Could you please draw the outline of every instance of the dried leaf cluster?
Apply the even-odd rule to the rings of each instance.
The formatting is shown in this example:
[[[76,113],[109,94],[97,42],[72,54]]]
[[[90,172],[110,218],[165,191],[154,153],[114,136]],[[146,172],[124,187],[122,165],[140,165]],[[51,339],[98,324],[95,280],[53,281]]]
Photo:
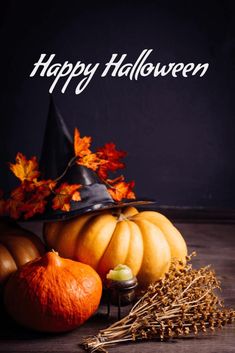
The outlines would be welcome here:
[[[100,178],[107,186],[109,192],[114,200],[119,201],[123,199],[135,199],[135,195],[133,191],[134,185],[134,181],[129,182],[125,182],[123,174],[115,179],[108,179],[108,173],[117,171],[117,170],[125,168],[125,164],[120,160],[128,154],[126,152],[117,150],[114,143],[107,143],[102,147],[98,148],[94,154],[90,149],[91,141],[91,137],[86,137],[81,138],[78,129],[75,129],[74,138],[74,147],[75,155],[77,158],[76,163],[87,167],[97,172]]]
[[[191,264],[187,264],[184,268],[180,263],[174,263],[169,271],[162,280],[150,285],[147,291],[135,305],[127,316],[107,328],[100,331],[97,336],[86,338],[82,344],[83,348],[92,352],[100,351],[107,352],[106,347],[115,344],[132,341],[152,339],[157,338],[163,340],[184,335],[193,334],[197,335],[200,331],[205,332],[209,329],[213,331],[216,328],[220,328],[226,324],[234,321],[235,315],[235,310],[225,309],[215,292],[216,288],[220,288],[220,284],[215,275],[209,266],[198,269],[193,269]]]
[[[9,163],[10,169],[20,182],[20,185],[13,189],[10,193],[10,197],[6,199],[0,190],[0,216],[8,216],[14,219],[19,219],[21,216],[27,219],[39,213],[44,213],[46,207],[51,201],[51,207],[55,210],[69,211],[71,207],[71,201],[81,201],[79,189],[83,186],[78,184],[59,183],[62,178],[70,167],[75,163],[85,166],[97,172],[102,181],[106,184],[110,193],[114,200],[120,201],[124,198],[129,199],[134,199],[135,195],[133,191],[134,182],[125,183],[123,175],[112,180],[108,178],[108,173],[126,167],[120,159],[126,156],[126,152],[116,150],[115,143],[108,143],[101,147],[94,153],[90,150],[91,142],[91,137],[81,137],[79,130],[75,127],[74,138],[74,157],[69,161],[66,170],[55,180],[48,180],[40,179],[40,172],[38,168],[38,162],[36,156],[28,160],[22,153],[17,153],[15,163]]]

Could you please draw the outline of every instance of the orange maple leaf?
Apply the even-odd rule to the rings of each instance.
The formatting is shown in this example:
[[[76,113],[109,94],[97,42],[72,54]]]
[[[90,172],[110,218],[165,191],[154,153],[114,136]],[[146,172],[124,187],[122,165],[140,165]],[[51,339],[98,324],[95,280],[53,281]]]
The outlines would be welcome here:
[[[5,208],[6,214],[10,216],[11,218],[16,219],[20,218],[20,217],[22,213],[21,206],[22,208],[23,203],[22,203],[17,200],[15,200],[11,198],[7,200],[5,204]]]
[[[55,191],[56,195],[53,199],[52,202],[52,208],[55,210],[59,209],[63,211],[69,211],[71,207],[70,202],[71,200],[76,201],[80,201],[81,199],[80,194],[77,189],[80,189],[82,185],[78,184],[74,184],[70,185],[66,183],[62,183]]]
[[[37,179],[40,174],[38,170],[38,163],[36,157],[32,157],[31,159],[27,160],[25,156],[21,153],[17,153],[16,158],[16,163],[14,164],[10,163],[10,168],[11,170],[17,178],[21,180],[22,182],[26,180],[31,181],[37,180]]]
[[[119,169],[123,169],[125,167],[124,163],[119,160],[124,157],[128,154],[124,151],[118,151],[115,144],[111,142],[112,143],[106,143],[104,146],[97,149],[97,155],[101,160],[105,160],[107,162],[100,165],[98,169],[98,175],[103,179],[107,179],[108,173],[108,171],[113,171],[113,172]]]
[[[41,180],[34,183],[35,186],[37,190],[37,193],[40,194],[40,193],[46,196],[49,196],[51,192],[52,192],[55,187],[57,183],[56,181],[49,179],[47,180]]]
[[[21,185],[12,190],[11,194],[11,198],[17,201],[23,201],[25,197],[25,192],[23,184],[21,184]]]
[[[107,179],[107,182],[110,186],[110,188],[108,188],[108,191],[113,199],[116,201],[120,201],[123,199],[135,199],[136,197],[134,192],[133,191],[133,190],[135,183],[134,181],[129,182],[125,182],[123,176],[121,176],[117,178],[112,180],[111,179]]]
[[[42,214],[45,210],[45,206],[46,206],[48,201],[44,198],[39,198],[38,194],[37,196],[36,194],[35,197],[33,197],[27,202],[22,205],[21,209],[24,214],[24,218],[27,219],[31,218],[32,217],[36,214],[38,213]]]
[[[25,220],[33,216],[38,213],[43,213],[46,205],[48,201],[47,198],[51,193],[53,188],[57,183],[51,180],[33,181],[24,180],[19,187],[15,188],[11,193],[10,198],[6,201],[5,206],[5,210],[12,218],[17,219],[24,215]]]
[[[75,156],[80,157],[82,157],[91,153],[90,149],[89,148],[91,144],[91,137],[88,137],[86,136],[82,138],[80,137],[80,133],[78,129],[76,128],[75,127],[74,134],[74,148]]]
[[[98,157],[96,153],[92,153],[87,155],[86,155],[81,158],[77,161],[77,163],[93,170],[96,171],[98,167],[100,167],[102,165],[107,163],[107,161],[103,160]]]
[[[42,192],[43,194],[47,193],[49,195],[47,195],[48,197],[53,190],[56,185],[56,181],[54,181],[50,179],[47,180],[43,180],[37,181],[39,180],[32,181],[28,181],[26,180],[21,184],[23,189],[28,193],[33,193],[38,192],[36,193]]]
[[[10,197],[7,201],[6,199],[5,208],[5,210],[7,214],[9,214],[11,218],[16,219],[20,218],[20,217],[22,213],[22,207],[24,203],[25,197],[25,193],[24,189],[21,184],[20,186],[12,190]]]
[[[39,213],[43,213],[48,202],[47,198],[50,196],[56,184],[56,182],[49,179],[50,180],[44,180],[38,181],[34,183],[24,183],[24,186],[28,185],[27,186],[26,202],[21,206],[21,209],[24,214],[24,218],[27,219],[32,217],[36,214]]]

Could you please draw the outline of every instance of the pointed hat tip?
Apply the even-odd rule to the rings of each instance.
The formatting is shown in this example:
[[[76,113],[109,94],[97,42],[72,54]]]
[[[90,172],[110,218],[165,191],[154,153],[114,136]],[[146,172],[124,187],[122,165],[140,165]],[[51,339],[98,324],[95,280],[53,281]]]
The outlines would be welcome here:
[[[43,172],[43,176],[46,178],[50,178],[55,179],[62,173],[66,166],[68,162],[73,156],[73,140],[64,120],[59,110],[56,105],[52,96],[51,95],[50,100],[48,113],[43,142],[41,155],[40,162],[40,168]]]
[[[53,125],[54,124],[59,125],[60,130],[61,130],[70,143],[73,144],[73,139],[70,133],[62,115],[56,104],[53,96],[51,95],[50,94],[50,99],[48,113],[48,120],[51,120]]]

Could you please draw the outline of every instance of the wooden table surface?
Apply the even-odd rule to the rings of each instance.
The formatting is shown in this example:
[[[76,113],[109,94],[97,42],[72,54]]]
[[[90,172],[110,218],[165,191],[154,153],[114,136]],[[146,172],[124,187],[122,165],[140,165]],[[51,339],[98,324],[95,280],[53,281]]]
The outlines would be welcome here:
[[[222,282],[222,296],[226,305],[235,308],[235,224],[230,224],[181,223],[176,224],[184,236],[189,247],[189,251],[196,250],[198,255],[194,260],[195,266],[201,266],[211,264],[215,269],[219,278]],[[112,309],[111,316],[109,322],[105,316],[105,307],[101,307],[97,315],[93,317],[85,324],[81,327],[69,333],[56,335],[44,334],[32,332],[18,326],[14,323],[3,313],[1,313],[0,334],[0,352],[22,353],[37,352],[37,353],[58,352],[84,352],[79,346],[82,338],[91,335],[96,334],[100,328],[103,328],[115,319],[116,309]],[[235,353],[235,324],[224,327],[222,330],[218,330],[213,333],[205,334],[195,337],[188,337],[177,339],[173,339],[167,342],[146,342],[125,344],[111,347],[108,352],[148,353],[152,352],[163,353],[172,353],[176,352],[183,353]],[[30,227],[38,231],[38,225],[33,225]]]

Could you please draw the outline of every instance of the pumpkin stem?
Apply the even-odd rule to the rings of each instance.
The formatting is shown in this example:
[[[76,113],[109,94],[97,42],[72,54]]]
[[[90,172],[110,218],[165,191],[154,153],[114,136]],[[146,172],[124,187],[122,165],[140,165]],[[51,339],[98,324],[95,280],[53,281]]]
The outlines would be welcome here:
[[[126,220],[128,220],[128,219],[125,215],[121,213],[118,218],[117,221],[118,222]]]
[[[117,211],[113,212],[113,215],[117,217],[117,222],[124,221],[124,220],[128,220],[128,216],[127,218],[122,212],[122,208],[118,208],[120,209],[117,209]]]
[[[42,259],[43,261],[46,266],[57,266],[57,267],[62,265],[61,258],[59,256],[58,252],[57,252],[53,250],[48,252],[42,257]]]

